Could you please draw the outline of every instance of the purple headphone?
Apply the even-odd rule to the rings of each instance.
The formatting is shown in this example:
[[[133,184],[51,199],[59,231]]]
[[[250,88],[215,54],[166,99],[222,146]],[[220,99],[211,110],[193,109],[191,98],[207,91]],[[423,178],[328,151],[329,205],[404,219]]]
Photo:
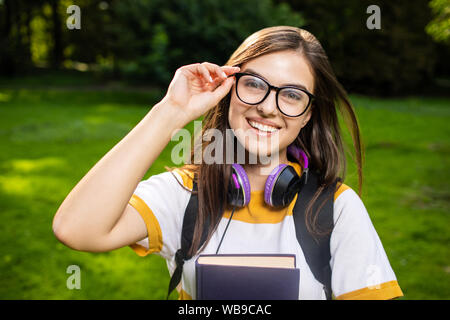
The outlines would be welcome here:
[[[266,181],[264,191],[264,199],[267,204],[274,207],[286,206],[292,201],[296,193],[300,191],[302,186],[307,183],[308,165],[308,159],[303,150],[291,144],[286,151],[299,161],[301,157],[303,161],[303,170],[300,178],[292,166],[284,164],[279,165],[271,172]],[[242,207],[247,205],[250,201],[251,189],[248,177],[243,168],[240,164],[232,164],[232,173],[228,190],[228,201],[232,206]]]

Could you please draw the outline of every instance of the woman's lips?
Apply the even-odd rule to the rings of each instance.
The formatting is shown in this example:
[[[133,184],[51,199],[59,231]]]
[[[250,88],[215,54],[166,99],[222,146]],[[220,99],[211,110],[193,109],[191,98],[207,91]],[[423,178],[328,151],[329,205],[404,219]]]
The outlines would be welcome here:
[[[270,125],[254,120],[250,118],[246,118],[248,129],[249,130],[255,134],[259,136],[268,137],[278,133],[279,129],[280,129],[278,126]]]
[[[273,122],[262,118],[254,117],[247,117],[246,119],[247,121],[251,121],[259,123],[263,125],[265,125],[276,128],[276,129],[280,129],[282,127]]]

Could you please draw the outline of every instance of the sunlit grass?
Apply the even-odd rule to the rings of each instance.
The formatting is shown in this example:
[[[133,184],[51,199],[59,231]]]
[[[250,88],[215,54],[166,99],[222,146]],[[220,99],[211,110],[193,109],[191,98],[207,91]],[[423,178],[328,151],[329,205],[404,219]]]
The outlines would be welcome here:
[[[11,95],[6,93],[0,93],[0,102],[6,102],[10,100],[11,99]]]
[[[55,239],[51,227],[54,214],[66,195],[97,161],[134,127],[158,100],[162,92],[148,92],[37,90],[11,89],[0,89],[0,206],[2,220],[0,233],[0,299],[164,299],[169,279],[165,261],[157,256],[140,258],[127,247],[109,253],[93,254],[70,250]],[[449,134],[450,100],[438,98],[420,98],[384,99],[352,96],[357,112],[366,149],[365,181],[362,197],[398,278],[406,299],[450,299],[448,279],[450,267],[448,252],[449,234],[448,226],[450,194],[449,181]],[[80,266],[82,274],[81,290],[70,290],[66,287],[67,267],[73,264]],[[164,166],[172,166],[170,156],[172,142],[163,152],[144,178],[164,171]],[[354,167],[350,162],[346,183],[357,190],[357,179]],[[187,127],[192,131],[192,123]]]

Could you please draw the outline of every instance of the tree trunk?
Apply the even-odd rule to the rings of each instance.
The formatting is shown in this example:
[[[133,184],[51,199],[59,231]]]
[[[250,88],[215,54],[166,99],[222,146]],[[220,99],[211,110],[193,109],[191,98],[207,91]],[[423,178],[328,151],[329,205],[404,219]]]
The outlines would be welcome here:
[[[61,67],[63,59],[62,31],[61,24],[61,19],[59,15],[58,8],[58,0],[53,0],[50,2],[52,11],[52,25],[53,47],[52,62],[52,66],[57,69]]]

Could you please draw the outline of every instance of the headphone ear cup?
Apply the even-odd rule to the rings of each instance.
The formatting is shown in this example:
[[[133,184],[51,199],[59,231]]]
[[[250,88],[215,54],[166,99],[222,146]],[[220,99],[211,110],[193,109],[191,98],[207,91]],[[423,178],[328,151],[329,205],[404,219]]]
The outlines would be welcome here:
[[[228,203],[233,206],[242,207],[246,206],[250,201],[251,192],[249,180],[247,175],[245,171],[241,165],[237,164],[232,164],[231,176],[229,180],[228,192],[227,197],[228,195]]]
[[[293,167],[285,164],[283,164],[276,167],[271,173],[266,181],[264,193],[264,198],[266,203],[271,206],[276,207],[285,206],[289,204],[293,199],[295,195],[299,190],[301,184],[301,180],[297,173]]]

